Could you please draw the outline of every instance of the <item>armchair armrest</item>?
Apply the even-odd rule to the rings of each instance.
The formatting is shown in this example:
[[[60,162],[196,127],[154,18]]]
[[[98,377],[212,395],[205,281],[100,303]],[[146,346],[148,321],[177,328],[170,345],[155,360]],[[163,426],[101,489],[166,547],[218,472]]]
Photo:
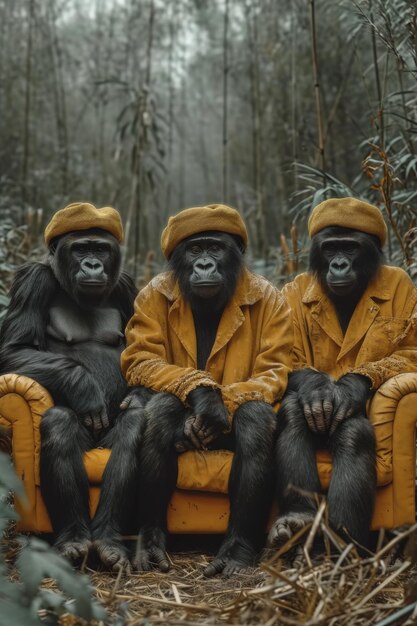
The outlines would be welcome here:
[[[414,520],[415,514],[415,473],[416,451],[417,399],[417,373],[404,373],[391,378],[378,389],[371,403],[369,415],[370,420],[374,426],[377,442],[377,463],[379,472],[385,472],[389,483],[392,479],[393,487],[393,509],[395,517],[393,525],[397,526]]]
[[[14,374],[0,375],[0,423],[12,430],[12,458],[17,473],[23,482],[29,503],[28,508],[35,507],[36,494],[35,489],[39,482],[40,423],[43,413],[54,404],[52,398],[46,389],[30,378]]]

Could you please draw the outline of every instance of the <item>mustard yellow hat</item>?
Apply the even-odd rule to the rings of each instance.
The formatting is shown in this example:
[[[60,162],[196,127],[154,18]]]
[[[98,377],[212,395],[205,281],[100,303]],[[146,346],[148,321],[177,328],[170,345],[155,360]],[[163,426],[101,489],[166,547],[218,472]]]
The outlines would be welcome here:
[[[322,229],[331,226],[336,226],[349,228],[361,231],[378,237],[382,247],[387,239],[387,227],[380,210],[376,207],[368,203],[352,197],[345,197],[343,198],[332,198],[322,202],[314,208],[308,221],[308,231],[311,238]]]
[[[96,208],[95,206],[89,203],[72,203],[54,214],[45,229],[44,234],[44,239],[47,246],[56,237],[74,231],[98,228],[110,232],[120,243],[123,239],[123,227],[120,216],[117,210],[111,207]]]
[[[192,235],[205,231],[220,231],[241,237],[245,248],[247,247],[248,239],[248,234],[243,220],[239,213],[234,209],[225,205],[219,204],[213,204],[205,206],[188,208],[169,218],[168,223],[161,235],[161,248],[167,259],[179,242]]]

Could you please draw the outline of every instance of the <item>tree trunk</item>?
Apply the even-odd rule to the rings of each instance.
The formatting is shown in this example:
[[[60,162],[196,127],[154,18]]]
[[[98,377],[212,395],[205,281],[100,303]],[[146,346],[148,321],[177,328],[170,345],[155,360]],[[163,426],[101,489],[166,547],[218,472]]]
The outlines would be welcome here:
[[[222,139],[223,147],[223,174],[222,178],[223,200],[227,204],[228,198],[228,75],[229,71],[228,58],[228,39],[229,17],[229,0],[225,0],[224,11],[223,45],[223,135]]]
[[[22,193],[24,201],[28,201],[28,191],[27,187],[28,181],[28,169],[30,153],[30,125],[31,103],[32,62],[32,45],[34,16],[35,4],[34,0],[28,0],[28,32],[26,54],[26,67],[25,76],[26,80],[25,91],[24,114],[23,133],[22,177]]]
[[[321,169],[323,173],[323,185],[326,185],[326,177],[325,173],[326,167],[324,130],[323,113],[321,101],[321,95],[319,77],[319,68],[317,50],[316,27],[315,0],[310,0],[310,16],[311,38],[311,42],[312,62],[314,85],[316,108],[316,113],[318,133],[319,161]]]
[[[65,92],[63,81],[63,65],[61,45],[57,32],[57,17],[55,11],[55,0],[50,0],[48,8],[49,18],[49,48],[52,70],[52,79],[55,104],[55,117],[57,132],[61,181],[61,192],[65,197],[68,192],[68,172],[69,158],[68,135]]]
[[[259,50],[257,15],[256,14],[257,6],[254,7],[254,0],[250,0],[246,5],[246,15],[249,45],[250,55],[250,68],[249,66],[250,79],[252,135],[253,186],[255,193],[256,203],[255,212],[257,244],[256,246],[258,254],[263,258],[266,258],[268,245],[265,222],[263,195],[261,151],[261,117],[260,78],[258,48]]]

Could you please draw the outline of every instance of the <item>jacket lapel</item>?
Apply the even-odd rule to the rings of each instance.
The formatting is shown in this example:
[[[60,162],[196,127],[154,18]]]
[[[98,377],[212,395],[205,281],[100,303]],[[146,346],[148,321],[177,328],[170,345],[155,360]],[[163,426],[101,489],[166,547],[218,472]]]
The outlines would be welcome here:
[[[372,298],[363,296],[362,297],[355,309],[346,332],[340,353],[339,353],[337,361],[341,359],[360,342],[371,326],[379,312],[379,307]]]
[[[245,315],[241,308],[254,303],[262,297],[263,291],[260,283],[256,275],[252,274],[246,269],[244,269],[236,287],[235,293],[223,312],[219,325],[214,344],[207,362],[207,368],[209,368],[209,364],[213,357],[226,346],[245,320]]]
[[[377,276],[368,286],[363,294],[354,311],[345,335],[341,351],[338,357],[338,361],[342,358],[360,342],[366,334],[381,310],[377,301],[386,301],[391,299],[390,293],[383,276],[383,267]]]
[[[197,368],[197,351],[194,321],[191,308],[182,297],[178,297],[173,303],[169,310],[168,317],[170,326],[180,342],[189,356],[193,367]]]
[[[197,368],[197,351],[194,321],[191,308],[183,298],[180,291],[178,283],[173,278],[171,272],[167,272],[161,275],[156,287],[168,300],[171,303],[169,307],[168,316],[169,325],[190,358],[190,365]]]
[[[242,310],[241,306],[253,304],[262,297],[263,291],[260,279],[248,270],[244,269],[236,287],[235,293],[223,312],[214,344],[207,362],[207,369],[212,358],[227,345],[230,340],[245,320],[245,315]],[[156,288],[172,303],[169,309],[168,317],[170,326],[189,356],[193,367],[197,367],[197,348],[194,321],[191,308],[181,295],[178,283],[174,281],[171,274],[167,271],[161,278]]]
[[[311,317],[321,329],[324,334],[331,338],[334,343],[341,347],[343,342],[343,337],[338,320],[335,308],[324,292],[316,278],[312,277],[310,285],[307,288],[303,297],[303,303],[311,306]],[[309,334],[308,330],[305,331]],[[314,345],[313,350],[314,353]]]

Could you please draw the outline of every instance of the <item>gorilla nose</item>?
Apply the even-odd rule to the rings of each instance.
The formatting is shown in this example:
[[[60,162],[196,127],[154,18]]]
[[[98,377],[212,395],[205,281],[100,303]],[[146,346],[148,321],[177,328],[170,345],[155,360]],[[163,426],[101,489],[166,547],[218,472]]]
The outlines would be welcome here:
[[[93,270],[98,269],[101,267],[101,263],[97,261],[91,261],[87,260],[86,262],[85,260],[85,267]]]
[[[330,264],[330,269],[334,276],[343,276],[350,272],[350,265],[347,260],[342,258],[343,259],[333,259]]]
[[[202,259],[198,261],[197,261],[195,265],[195,269],[205,272],[216,269],[215,268],[215,264],[212,260],[208,259]]]
[[[85,273],[89,275],[90,276],[100,275],[103,269],[102,263],[99,260],[95,259],[85,259],[81,262],[81,266]]]

